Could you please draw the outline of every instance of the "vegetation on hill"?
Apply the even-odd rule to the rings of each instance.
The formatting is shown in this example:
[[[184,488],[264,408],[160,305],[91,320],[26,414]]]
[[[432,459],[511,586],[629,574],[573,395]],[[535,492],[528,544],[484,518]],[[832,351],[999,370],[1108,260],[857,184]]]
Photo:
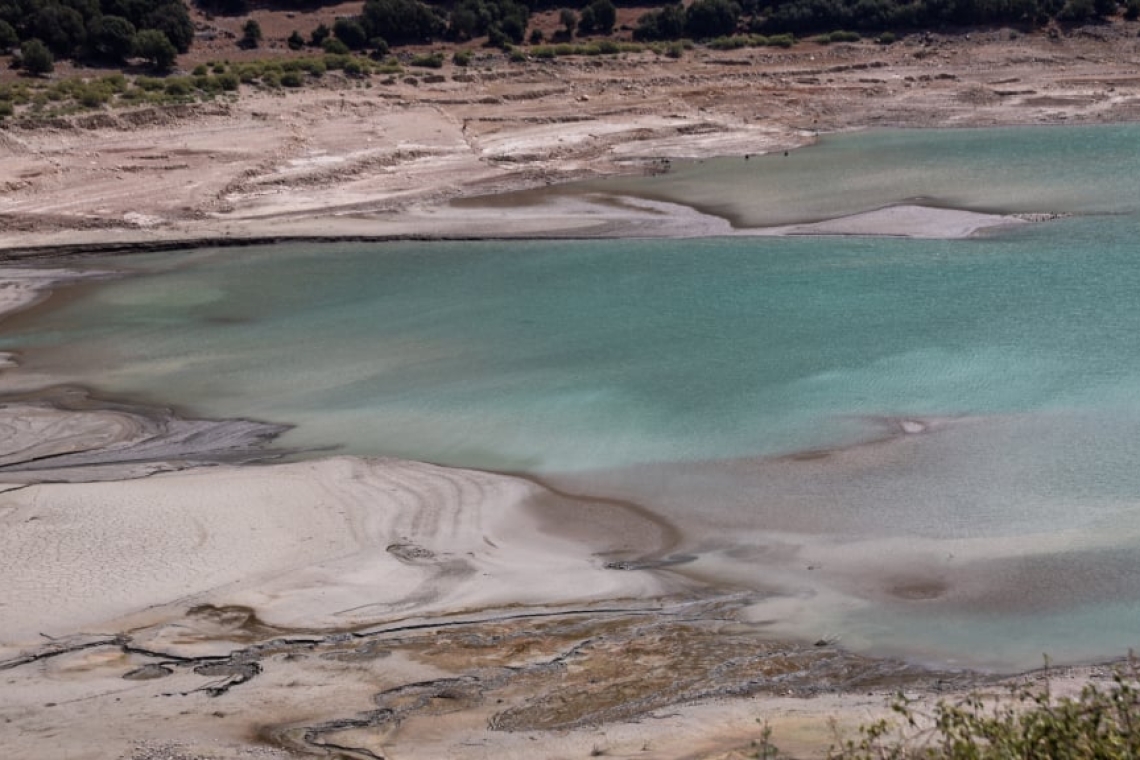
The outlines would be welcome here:
[[[638,41],[712,40],[742,36],[830,33],[837,29],[856,30],[862,34],[1009,24],[1029,28],[1050,23],[1074,24],[1098,20],[1123,11],[1126,18],[1140,17],[1140,0],[697,0],[665,4],[639,17],[634,28],[624,27]],[[159,69],[171,67],[177,54],[187,52],[194,39],[194,27],[184,0],[0,0],[0,53],[19,49],[28,73],[47,73],[57,59],[66,58],[117,64],[140,57]],[[486,38],[488,45],[506,50],[527,40],[536,45],[546,41],[543,30],[530,28],[536,0],[366,0],[359,16],[338,19],[333,28],[321,26],[308,41],[297,31],[287,41],[293,51],[309,44],[333,53],[364,50],[386,54],[389,46],[446,40],[463,42]],[[611,35],[617,26],[618,9],[612,0],[568,0],[559,10],[562,27],[551,36],[552,43],[570,43],[575,36]],[[193,0],[210,13],[245,14],[248,10],[247,0]],[[248,23],[238,44],[249,49],[260,45],[259,29]],[[308,0],[271,0],[271,7],[293,8]]]
[[[140,35],[150,29],[160,33],[176,53],[188,51],[193,40],[194,30],[187,7],[181,0],[0,0],[0,51],[20,47],[24,62],[33,64],[29,70],[44,71],[42,52],[36,44],[31,44],[32,60],[28,60],[28,43],[34,40],[42,43],[53,59],[66,58],[88,59],[117,64],[134,55]]]

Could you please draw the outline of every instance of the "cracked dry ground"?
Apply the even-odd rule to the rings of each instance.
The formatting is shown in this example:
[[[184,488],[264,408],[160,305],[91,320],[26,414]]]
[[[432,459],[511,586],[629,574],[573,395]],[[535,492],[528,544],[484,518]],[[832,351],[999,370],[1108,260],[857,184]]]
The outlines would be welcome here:
[[[306,755],[376,759],[402,742],[401,727],[430,719],[439,733],[453,727],[457,733],[552,731],[657,718],[670,707],[708,699],[766,694],[797,696],[958,685],[976,676],[931,673],[901,662],[856,656],[827,641],[808,644],[771,641],[731,619],[745,598],[732,596],[700,600],[677,600],[662,606],[614,606],[544,611],[515,610],[341,632],[289,631],[267,626],[246,608],[202,606],[190,609],[182,621],[117,635],[49,642],[40,650],[0,663],[0,676],[18,674],[27,681],[99,674],[124,686],[97,688],[83,700],[138,700],[132,708],[140,717],[178,705],[181,715],[195,714],[229,724],[250,742]],[[33,728],[18,710],[8,713],[25,731]],[[307,697],[286,708],[290,693],[309,689]],[[152,749],[140,749],[136,757],[158,757]],[[265,707],[286,719],[269,721]]]

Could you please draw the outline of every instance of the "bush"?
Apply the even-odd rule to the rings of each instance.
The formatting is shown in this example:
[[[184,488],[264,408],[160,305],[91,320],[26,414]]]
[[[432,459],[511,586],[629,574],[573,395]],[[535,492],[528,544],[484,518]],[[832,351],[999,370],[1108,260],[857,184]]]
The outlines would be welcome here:
[[[1135,20],[1140,19],[1140,0],[1128,0],[1124,14],[1124,18],[1128,20]]]
[[[320,23],[313,31],[310,36],[310,45],[314,47],[321,47],[327,38],[328,39],[331,35],[331,31],[327,25]]]
[[[1076,698],[1054,698],[1047,683],[1043,688],[1015,690],[1008,699],[996,700],[973,695],[955,704],[939,702],[928,715],[900,695],[890,706],[906,724],[901,728],[885,720],[861,728],[859,740],[849,740],[829,752],[829,760],[879,760],[883,758],[938,760],[1003,760],[1014,757],[1029,760],[1052,760],[1056,758],[1118,760],[1140,758],[1140,694],[1135,663],[1127,675],[1117,670],[1112,687],[1104,691],[1089,683]]]
[[[876,40],[879,44],[886,45],[894,44],[897,40],[896,35],[892,32],[888,31],[881,34]]]
[[[133,51],[136,28],[130,21],[124,18],[112,15],[107,15],[99,18],[92,23],[89,35],[94,52],[101,58],[114,62],[120,62],[129,57]]]
[[[290,49],[295,51],[300,50],[304,47],[305,43],[304,39],[297,30],[294,30],[287,39],[287,45]]]
[[[728,0],[696,0],[686,9],[685,32],[694,39],[702,39],[729,34],[735,31],[740,10],[738,6]]]
[[[185,78],[179,77],[166,80],[164,88],[166,95],[176,98],[186,98],[190,96],[194,89],[191,81]]]
[[[54,56],[43,42],[37,39],[31,39],[21,44],[21,55],[20,60],[21,68],[32,75],[40,75],[48,73],[54,70]]]
[[[686,13],[682,4],[678,3],[645,14],[640,17],[634,30],[634,38],[641,40],[672,40],[680,38],[685,33]]]
[[[325,53],[333,55],[348,55],[351,51],[344,42],[338,38],[334,37],[328,37],[320,44]]]
[[[230,72],[226,72],[216,76],[216,81],[220,90],[230,92],[239,90],[239,78],[237,74]]]
[[[418,0],[366,0],[361,21],[370,37],[383,37],[390,43],[398,44],[412,42],[428,41],[443,34],[447,26],[435,9]]]
[[[431,68],[437,69],[442,67],[444,63],[444,54],[441,52],[432,52],[434,53],[418,55],[412,58],[409,65],[416,67]]]
[[[452,58],[454,65],[461,67],[465,67],[470,64],[472,57],[471,51],[465,50],[456,50],[454,53]]]
[[[14,107],[12,103],[6,100],[0,100],[0,120],[2,120],[13,115],[14,111]]]
[[[606,34],[611,33],[616,22],[616,9],[611,0],[594,0],[581,11],[578,22],[578,32],[581,36],[595,33]]]
[[[304,79],[301,73],[294,71],[287,71],[280,77],[280,84],[285,87],[292,88],[298,88],[304,85]]]
[[[134,38],[134,54],[150,62],[154,69],[161,71],[169,70],[175,61],[177,54],[176,48],[163,32],[153,29],[149,29],[139,32]]]
[[[15,47],[19,44],[19,39],[15,30],[7,21],[0,19],[0,52],[6,52]]]
[[[243,48],[252,49],[258,47],[263,38],[263,34],[259,23],[254,19],[249,19],[243,26],[243,35],[238,44]]]
[[[360,50],[368,46],[369,37],[362,24],[355,18],[337,18],[334,24],[333,31],[334,36],[341,41],[351,50]]]

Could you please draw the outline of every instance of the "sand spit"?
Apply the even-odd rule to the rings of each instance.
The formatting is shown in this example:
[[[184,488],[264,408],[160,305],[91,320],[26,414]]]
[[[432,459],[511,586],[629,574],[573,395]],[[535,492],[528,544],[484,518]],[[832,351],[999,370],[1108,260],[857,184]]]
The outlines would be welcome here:
[[[168,410],[93,400],[85,389],[61,387],[0,401],[0,482],[59,481],[84,482],[132,477],[208,464],[245,462],[279,456],[284,452],[266,450],[264,446],[288,428],[249,420],[204,420],[179,418]]]

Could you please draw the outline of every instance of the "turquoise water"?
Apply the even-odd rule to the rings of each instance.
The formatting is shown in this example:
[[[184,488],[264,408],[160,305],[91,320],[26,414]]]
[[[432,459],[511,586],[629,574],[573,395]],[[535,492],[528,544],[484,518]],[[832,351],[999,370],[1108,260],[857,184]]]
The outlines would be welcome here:
[[[1140,643],[1140,232],[1136,127],[862,135],[832,140],[786,161],[823,165],[848,188],[869,170],[867,157],[891,147],[894,177],[927,177],[944,167],[950,179],[940,200],[970,207],[1075,212],[1082,216],[962,241],[832,238],[296,245],[136,256],[105,262],[140,274],[96,287],[5,334],[0,349],[25,348],[24,369],[214,417],[243,416],[296,425],[281,441],[289,447],[399,456],[458,465],[539,472],[589,490],[639,499],[683,527],[711,573],[803,604],[773,629],[810,637],[839,632],[853,649],[999,668],[1036,666],[1042,652],[1073,661],[1120,655]],[[779,455],[878,440],[897,417],[959,420],[942,430],[839,459],[795,463]],[[813,208],[827,206],[836,187],[822,180]],[[781,195],[761,177],[751,177],[759,196]],[[660,194],[662,178],[650,178],[637,192]],[[795,559],[773,564],[777,543]],[[896,192],[917,192],[906,182],[892,180]],[[939,591],[910,592],[929,580]]]
[[[886,130],[822,137],[811,149],[755,157],[673,162],[671,172],[649,178],[610,178],[550,189],[551,194],[594,191],[636,195],[685,204],[725,217],[738,226],[768,226],[816,221],[906,202],[987,212],[1023,212],[1134,213],[1140,205],[1138,131],[1137,125],[909,131]]]

